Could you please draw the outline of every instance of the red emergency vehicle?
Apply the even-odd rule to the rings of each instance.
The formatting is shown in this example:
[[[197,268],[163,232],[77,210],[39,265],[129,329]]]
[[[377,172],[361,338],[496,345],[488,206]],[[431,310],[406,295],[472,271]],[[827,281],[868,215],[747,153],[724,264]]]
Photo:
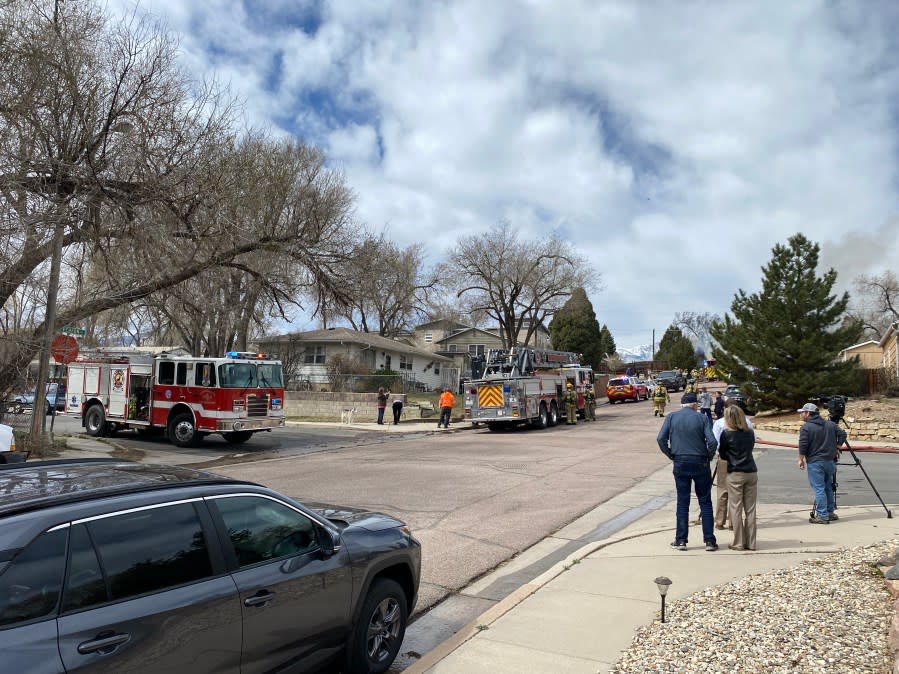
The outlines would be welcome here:
[[[144,433],[165,432],[172,443],[180,447],[196,446],[209,433],[220,433],[227,442],[235,444],[247,441],[255,433],[285,426],[282,364],[261,354],[244,352],[229,352],[224,357],[216,358],[166,354],[86,355],[68,366],[66,411],[80,413],[86,432],[93,436],[109,435],[121,429],[132,428]]]

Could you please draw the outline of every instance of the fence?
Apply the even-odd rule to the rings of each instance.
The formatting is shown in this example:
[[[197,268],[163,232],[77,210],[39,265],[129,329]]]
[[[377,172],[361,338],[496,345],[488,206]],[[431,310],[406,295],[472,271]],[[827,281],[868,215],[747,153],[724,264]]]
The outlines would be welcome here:
[[[386,374],[324,374],[295,378],[286,382],[286,389],[290,391],[307,392],[331,392],[364,393],[376,392],[380,388],[397,393],[419,393],[442,389],[445,386],[456,387],[458,383],[455,369],[447,368],[447,376],[444,382],[436,386],[426,382],[418,381],[414,373],[407,372]]]

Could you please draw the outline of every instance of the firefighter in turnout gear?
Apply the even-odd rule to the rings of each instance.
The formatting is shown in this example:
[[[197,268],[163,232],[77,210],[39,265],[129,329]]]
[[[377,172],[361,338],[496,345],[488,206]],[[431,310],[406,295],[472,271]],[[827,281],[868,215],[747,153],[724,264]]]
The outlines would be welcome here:
[[[596,398],[593,385],[586,387],[585,396],[585,421],[595,421],[596,417],[595,413],[596,407]]]
[[[563,398],[566,408],[566,423],[572,425],[577,423],[577,395],[574,390],[573,385],[569,382],[566,386],[566,391]]]
[[[666,386],[662,384],[657,384],[654,389],[653,400],[654,416],[659,416],[664,417],[665,408],[667,402],[670,402],[670,398]]]

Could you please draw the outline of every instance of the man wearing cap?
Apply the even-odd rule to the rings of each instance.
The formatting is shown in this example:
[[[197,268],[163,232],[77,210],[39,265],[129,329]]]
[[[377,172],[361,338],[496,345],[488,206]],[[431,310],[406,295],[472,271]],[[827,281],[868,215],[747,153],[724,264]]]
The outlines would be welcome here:
[[[699,404],[695,392],[684,393],[681,399],[681,409],[667,416],[657,437],[657,442],[662,452],[673,461],[673,471],[677,495],[676,520],[676,536],[670,547],[683,551],[687,549],[691,484],[695,486],[695,490],[699,503],[706,551],[716,551],[718,547],[715,536],[711,492],[712,484],[710,462],[717,449],[717,442],[714,437],[711,426],[703,415],[698,412]]]
[[[835,423],[820,417],[817,406],[812,403],[806,403],[798,412],[804,424],[800,429],[798,447],[799,454],[798,463],[800,470],[807,470],[808,479],[815,498],[815,510],[808,522],[815,524],[827,524],[838,519],[835,510],[835,496],[831,487],[835,476],[837,448],[845,443],[847,437],[845,431]]]

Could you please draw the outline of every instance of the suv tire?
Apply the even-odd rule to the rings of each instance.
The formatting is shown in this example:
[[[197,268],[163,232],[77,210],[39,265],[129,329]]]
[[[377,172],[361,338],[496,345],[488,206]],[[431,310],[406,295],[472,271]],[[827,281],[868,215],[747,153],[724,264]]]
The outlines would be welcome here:
[[[407,609],[406,596],[399,584],[392,580],[383,578],[374,581],[366,597],[347,649],[347,669],[350,674],[380,674],[387,671],[399,650],[403,640],[407,623]]]

